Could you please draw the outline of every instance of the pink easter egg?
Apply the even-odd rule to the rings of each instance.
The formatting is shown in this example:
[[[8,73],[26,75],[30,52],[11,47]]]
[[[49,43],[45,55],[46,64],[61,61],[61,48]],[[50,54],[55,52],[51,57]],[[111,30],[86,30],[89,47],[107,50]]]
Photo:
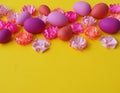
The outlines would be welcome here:
[[[78,13],[78,14],[82,16],[86,16],[90,13],[91,9],[91,7],[89,3],[82,1],[78,1],[80,2],[76,2],[73,7],[74,11]]]
[[[26,11],[24,11],[19,15],[18,16],[16,20],[16,23],[20,25],[23,25],[25,20],[28,18],[30,18],[30,13]]]
[[[43,21],[38,18],[28,18],[24,23],[24,27],[26,31],[33,34],[37,34],[41,32],[45,29],[45,23]]]
[[[1,31],[0,29],[0,43],[8,43],[6,42],[10,41],[10,39],[12,35],[11,31],[6,29],[2,29]]]
[[[51,12],[48,16],[48,21],[51,25],[60,27],[65,25],[69,22],[68,21],[67,17],[63,14],[59,12],[54,11],[56,12]]]
[[[120,29],[120,21],[115,18],[105,18],[101,20],[100,21],[98,24],[101,30],[106,33],[110,34],[114,34],[118,32]]]

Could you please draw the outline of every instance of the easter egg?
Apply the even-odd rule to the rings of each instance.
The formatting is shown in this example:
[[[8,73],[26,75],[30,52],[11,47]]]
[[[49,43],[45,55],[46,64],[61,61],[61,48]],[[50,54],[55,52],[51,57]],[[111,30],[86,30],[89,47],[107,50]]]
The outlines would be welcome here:
[[[107,5],[104,3],[98,3],[100,4],[96,4],[92,9],[91,14],[94,18],[100,19],[106,17],[108,13],[109,9],[108,5]]]
[[[67,17],[63,14],[59,12],[54,11],[56,12],[51,12],[48,16],[48,21],[51,25],[60,27],[65,25],[69,22],[68,21]]]
[[[24,25],[25,30],[28,32],[32,33],[33,34],[37,34],[41,32],[45,29],[45,23],[41,20],[38,18],[27,18],[29,19],[25,20]]]
[[[82,16],[86,16],[90,13],[91,9],[91,7],[89,3],[82,1],[78,2],[76,2],[73,7],[74,11],[78,13],[78,14]]]
[[[115,18],[105,18],[101,20],[100,21],[98,24],[101,30],[106,33],[111,34],[117,33],[120,29],[120,21],[119,21]]]
[[[11,35],[12,35],[11,31],[6,29],[2,29],[1,31],[0,29],[0,43],[8,43],[6,42],[10,41]]]
[[[62,27],[58,32],[58,38],[61,40],[65,41],[69,40],[72,36],[72,30],[70,26],[64,26],[66,27]]]
[[[46,5],[41,5],[39,8],[40,15],[41,14],[47,16],[48,16],[48,15],[50,12],[50,8]]]
[[[23,25],[25,20],[28,18],[30,18],[30,13],[26,11],[23,12],[19,15],[18,16],[16,20],[16,23],[19,25]]]

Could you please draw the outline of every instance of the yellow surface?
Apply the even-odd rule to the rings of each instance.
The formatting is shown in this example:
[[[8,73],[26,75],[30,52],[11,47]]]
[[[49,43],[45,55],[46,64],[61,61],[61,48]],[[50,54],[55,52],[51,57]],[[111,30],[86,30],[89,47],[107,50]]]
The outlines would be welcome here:
[[[108,50],[101,46],[98,40],[93,40],[95,41],[88,40],[89,44],[87,45],[89,45],[87,49],[83,51],[77,51],[69,47],[69,43],[67,41],[66,43],[57,39],[51,41],[52,46],[51,44],[50,50],[42,54],[36,53],[31,47],[31,45],[26,46],[22,46],[18,45],[14,42],[14,40],[9,43],[4,45],[0,45],[0,93],[120,93],[120,48],[119,44],[116,49],[112,49]],[[32,4],[36,6],[37,7],[42,4],[46,4],[50,6],[51,9],[60,7],[66,10],[72,10],[72,7],[74,3],[79,0],[0,0],[0,4],[5,4],[19,12],[20,12],[20,10],[23,5]],[[119,3],[119,0],[85,0],[88,1],[92,6],[95,4],[99,2],[106,2],[107,4],[114,3]],[[120,33],[116,33],[115,37],[120,41]],[[37,37],[42,37],[41,35]]]

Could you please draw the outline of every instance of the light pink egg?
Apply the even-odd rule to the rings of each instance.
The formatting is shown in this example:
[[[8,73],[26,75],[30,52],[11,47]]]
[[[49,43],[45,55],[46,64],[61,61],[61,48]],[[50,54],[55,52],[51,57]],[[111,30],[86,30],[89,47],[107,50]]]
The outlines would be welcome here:
[[[69,22],[68,21],[67,17],[63,14],[59,12],[51,12],[48,16],[48,21],[51,25],[60,27],[65,25]]]
[[[30,13],[26,11],[24,11],[19,15],[18,16],[16,22],[17,24],[22,25],[23,25],[25,20],[29,18],[30,18]]]
[[[82,1],[78,1],[80,2],[76,2],[73,7],[74,11],[78,13],[78,14],[82,16],[86,16],[90,13],[91,9],[91,7],[89,3]]]

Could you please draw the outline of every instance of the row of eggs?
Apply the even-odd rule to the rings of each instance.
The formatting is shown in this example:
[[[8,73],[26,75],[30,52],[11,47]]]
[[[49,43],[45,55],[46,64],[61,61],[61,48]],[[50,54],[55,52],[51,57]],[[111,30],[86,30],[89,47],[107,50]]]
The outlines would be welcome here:
[[[119,20],[118,20],[114,18],[104,18],[107,16],[109,9],[109,8],[105,3],[101,3],[97,4],[91,9],[91,5],[90,7],[89,3],[81,1],[76,3],[75,3],[73,7],[74,11],[78,13],[81,16],[86,16],[90,14],[91,12],[91,16],[92,16],[97,19],[101,19],[98,24],[101,30],[107,33],[112,34],[116,33],[120,28],[120,24]],[[48,20],[47,20],[51,25],[59,27],[65,26],[68,22],[68,20],[66,16],[62,13],[58,12],[55,11],[50,13],[50,11],[49,7],[45,6],[43,6],[39,9],[41,9],[41,13],[48,16]],[[40,27],[39,28],[40,30],[44,30],[40,28],[43,27],[44,29],[44,27],[43,23],[39,21],[40,22],[34,22],[32,21],[37,19],[35,18],[31,19],[33,20],[29,19],[24,23],[24,25],[25,29],[29,32],[33,33],[42,32],[40,31],[34,30],[34,25],[35,27],[36,28]],[[33,31],[29,31],[29,27],[33,27]],[[22,15],[20,16],[23,18],[25,17]],[[18,17],[18,19],[22,20],[21,19],[21,18]],[[38,24],[40,25],[37,27],[36,27]],[[28,26],[31,25],[33,26]],[[25,18],[26,19],[26,16]],[[34,32],[35,31],[37,32]]]
[[[97,19],[101,19],[98,24],[101,30],[109,34],[113,34],[118,32],[120,29],[120,21],[114,18],[104,18],[108,15],[109,9],[109,8],[105,3],[101,3],[97,4],[91,9],[91,7],[89,3],[82,1],[75,3],[73,7],[74,11],[80,15],[81,16],[86,16],[90,14],[92,16]],[[67,25],[68,21],[67,17],[62,13],[57,11],[50,12],[50,10],[48,6],[44,5],[42,5],[39,9],[41,10],[39,10],[43,15],[47,16],[47,19],[48,23],[52,25],[53,26],[62,27],[64,28],[61,28],[58,32],[58,38],[60,38],[62,40],[69,40],[71,36],[72,32],[70,28],[70,27],[64,25]],[[41,19],[37,18],[32,18],[29,12],[23,12],[19,15],[18,16],[16,22],[19,26],[20,25],[24,26],[24,29],[28,32],[33,34],[37,34],[42,32],[45,28],[46,25]],[[9,30],[3,29],[4,30],[0,31],[0,43],[4,43],[8,42],[11,36],[11,32]],[[66,27],[63,27],[64,26]]]

